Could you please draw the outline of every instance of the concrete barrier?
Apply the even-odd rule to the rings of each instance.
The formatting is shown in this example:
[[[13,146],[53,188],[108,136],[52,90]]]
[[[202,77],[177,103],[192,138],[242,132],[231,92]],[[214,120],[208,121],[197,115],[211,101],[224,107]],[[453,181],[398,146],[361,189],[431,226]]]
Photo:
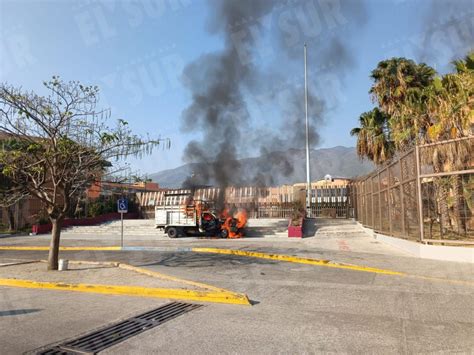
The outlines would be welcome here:
[[[370,236],[379,241],[396,248],[416,257],[435,260],[461,262],[474,263],[474,247],[451,246],[433,245],[429,245],[389,236],[376,232],[369,228],[364,227],[363,225],[357,222],[360,227]]]
[[[403,250],[412,255],[422,258],[437,260],[461,262],[474,263],[474,248],[467,247],[453,246],[427,245],[393,237],[388,236],[374,232],[374,238],[384,243]]]

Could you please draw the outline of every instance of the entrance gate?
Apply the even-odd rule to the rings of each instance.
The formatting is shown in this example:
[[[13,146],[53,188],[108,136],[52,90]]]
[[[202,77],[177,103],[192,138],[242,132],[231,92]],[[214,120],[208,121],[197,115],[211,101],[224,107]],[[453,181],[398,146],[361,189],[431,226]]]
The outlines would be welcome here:
[[[311,194],[312,198],[311,205],[311,217],[316,218],[320,217],[341,218],[349,218],[353,217],[353,207],[351,202],[349,185],[334,186],[330,185],[328,186],[318,186],[312,189]]]
[[[326,185],[313,187],[311,194],[312,198],[310,212],[310,217],[315,218],[323,217],[326,218],[352,218],[354,215],[354,210],[352,204],[351,191],[348,185],[333,185],[330,184]],[[294,202],[284,203],[275,202],[271,203],[259,203],[252,206],[252,208],[246,208],[252,218],[290,218],[294,212]],[[305,194],[301,193],[302,198],[301,201],[304,201]]]

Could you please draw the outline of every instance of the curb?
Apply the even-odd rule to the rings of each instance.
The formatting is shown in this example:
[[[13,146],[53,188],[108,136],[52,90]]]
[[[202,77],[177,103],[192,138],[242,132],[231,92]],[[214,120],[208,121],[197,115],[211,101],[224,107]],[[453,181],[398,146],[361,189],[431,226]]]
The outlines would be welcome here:
[[[75,284],[48,282],[39,282],[30,280],[16,279],[0,279],[0,286],[18,287],[68,291],[117,295],[159,298],[175,299],[208,302],[246,305],[250,305],[250,301],[246,295],[238,294],[234,294],[223,292],[217,292],[156,288],[150,288],[135,286],[101,285],[91,284]]]
[[[274,260],[297,263],[322,266],[327,267],[374,273],[392,275],[405,276],[406,274],[401,272],[370,267],[338,263],[331,262],[330,260],[312,259],[279,254],[269,254],[257,252],[239,250],[229,249],[205,248],[192,248],[192,252],[203,253],[209,253],[234,255],[257,258]]]
[[[82,264],[101,265],[115,267],[147,275],[152,277],[198,287],[206,291],[160,288],[152,288],[137,286],[82,284],[73,284],[54,282],[43,282],[31,280],[13,279],[0,279],[0,286],[7,286],[29,288],[36,288],[58,290],[64,290],[84,292],[150,297],[167,298],[185,300],[196,300],[206,302],[213,302],[235,304],[244,304],[251,305],[247,295],[231,291],[225,289],[202,283],[183,279],[127,264],[113,261],[95,261],[69,260],[69,263],[78,265]],[[11,266],[19,264],[23,264],[39,262],[48,262],[45,260],[37,260],[5,265],[0,266]]]
[[[233,292],[225,289],[220,288],[210,285],[198,282],[183,279],[168,275],[142,268],[127,264],[123,263],[118,263],[118,267],[123,269],[132,271],[165,280],[177,282],[201,288],[229,294],[243,296],[247,297],[242,294]]]

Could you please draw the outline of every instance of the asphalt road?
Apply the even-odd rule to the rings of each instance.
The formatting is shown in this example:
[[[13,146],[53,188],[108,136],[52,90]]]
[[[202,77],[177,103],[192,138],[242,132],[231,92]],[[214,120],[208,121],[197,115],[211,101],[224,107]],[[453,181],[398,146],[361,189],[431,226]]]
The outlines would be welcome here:
[[[103,252],[61,252],[62,257],[78,260],[108,260],[121,261],[180,277],[246,293],[254,306],[211,304],[129,339],[104,351],[111,354],[192,353],[200,354],[215,353],[360,353],[474,353],[474,276],[472,264],[421,260],[404,255],[360,235],[349,235],[338,235],[334,245],[348,245],[343,248],[332,247],[329,242],[305,241],[266,241],[255,239],[246,241],[194,240],[165,243],[168,251]],[[3,354],[15,354],[82,333],[96,327],[155,307],[169,301],[143,298],[1,287],[0,333]],[[172,247],[185,245],[233,248],[302,256],[401,271],[410,275],[404,277],[236,256],[172,251]],[[45,259],[45,251],[0,251],[0,263],[18,259]],[[9,239],[8,245],[33,245],[30,238]]]

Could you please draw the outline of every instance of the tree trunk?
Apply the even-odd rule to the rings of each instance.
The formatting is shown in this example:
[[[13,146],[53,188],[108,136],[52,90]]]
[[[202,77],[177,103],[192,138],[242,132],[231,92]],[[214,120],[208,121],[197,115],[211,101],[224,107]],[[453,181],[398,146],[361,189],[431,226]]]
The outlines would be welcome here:
[[[16,227],[15,222],[15,209],[14,211],[15,206],[14,205],[6,208],[8,216],[9,230],[10,232],[14,231]]]
[[[459,234],[464,235],[466,232],[466,227],[464,211],[464,202],[463,185],[463,181],[461,175],[455,175],[453,179],[454,180],[453,184],[454,210],[456,223]]]
[[[51,240],[48,258],[48,270],[58,270],[58,259],[59,253],[60,237],[61,229],[63,218],[51,218],[52,227],[52,231]]]

